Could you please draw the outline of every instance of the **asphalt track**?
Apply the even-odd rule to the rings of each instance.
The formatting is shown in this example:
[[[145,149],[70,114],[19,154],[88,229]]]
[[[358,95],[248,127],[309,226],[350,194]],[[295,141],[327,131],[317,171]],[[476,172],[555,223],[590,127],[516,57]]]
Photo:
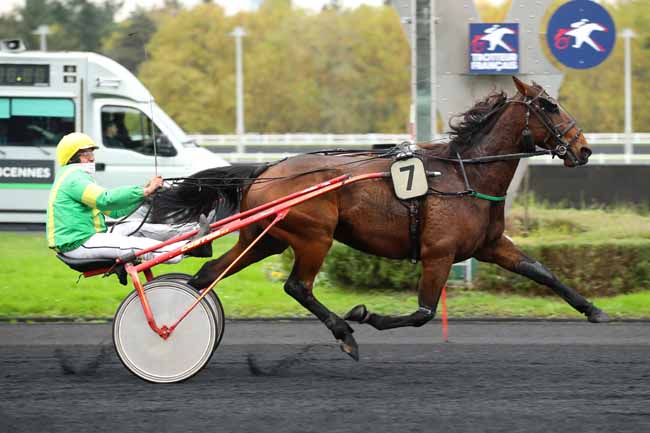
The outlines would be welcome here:
[[[0,432],[320,432],[516,432],[650,432],[650,323],[618,323],[596,325],[580,322],[450,322],[449,343],[442,342],[439,322],[424,327],[380,332],[359,324],[355,327],[362,360],[357,364],[341,352],[324,326],[312,321],[288,322],[228,321],[224,340],[205,370],[185,383],[169,385],[151,385],[131,375],[118,360],[112,347],[110,324],[0,324]]]

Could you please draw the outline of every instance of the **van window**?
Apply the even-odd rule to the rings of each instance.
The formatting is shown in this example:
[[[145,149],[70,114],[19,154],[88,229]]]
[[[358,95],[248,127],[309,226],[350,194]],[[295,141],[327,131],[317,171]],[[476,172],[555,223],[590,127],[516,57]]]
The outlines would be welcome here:
[[[0,145],[17,146],[56,146],[62,137],[75,130],[75,108],[74,103],[71,99],[55,98],[0,98]]]
[[[121,148],[130,150],[147,155],[154,155],[153,140],[151,135],[152,129],[152,123],[149,117],[141,111],[132,107],[114,106],[103,106],[101,112],[102,134],[102,140],[105,147],[112,148]],[[175,156],[178,152],[173,146],[168,138],[162,133],[158,127],[154,124],[156,139],[156,151],[159,156]]]

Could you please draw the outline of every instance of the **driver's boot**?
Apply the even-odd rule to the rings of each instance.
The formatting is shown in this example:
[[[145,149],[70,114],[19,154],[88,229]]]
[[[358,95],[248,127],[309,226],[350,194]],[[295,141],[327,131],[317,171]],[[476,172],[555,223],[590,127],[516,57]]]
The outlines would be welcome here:
[[[190,250],[185,253],[186,256],[197,257],[204,257],[202,258],[212,257],[213,251],[212,247],[212,243],[210,242]],[[191,239],[194,240],[198,239],[210,233],[210,227],[209,218],[202,213],[199,218],[199,230],[197,234]],[[212,211],[209,215],[213,215]]]

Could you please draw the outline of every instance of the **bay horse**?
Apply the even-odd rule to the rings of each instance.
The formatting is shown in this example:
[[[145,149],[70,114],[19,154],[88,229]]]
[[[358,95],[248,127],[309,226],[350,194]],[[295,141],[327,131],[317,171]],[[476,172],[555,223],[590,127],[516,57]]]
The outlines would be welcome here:
[[[441,172],[442,176],[428,179],[429,191],[421,200],[418,222],[419,239],[411,236],[408,225],[412,222],[407,205],[396,197],[389,179],[377,179],[354,183],[296,206],[255,245],[226,275],[231,275],[251,264],[291,247],[295,258],[292,270],[284,286],[285,291],[329,328],[346,353],[358,361],[358,347],[348,322],[366,323],[380,330],[408,326],[421,326],[434,318],[440,295],[453,263],[472,258],[495,264],[549,287],[591,322],[608,322],[608,315],[561,281],[540,262],[524,254],[504,232],[504,198],[521,156],[528,156],[537,146],[562,158],[566,168],[586,164],[591,153],[582,131],[571,116],[537,84],[528,85],[513,77],[517,92],[510,100],[503,92],[494,92],[452,121],[449,143],[419,146],[414,154],[424,162],[425,170]],[[366,153],[329,154],[322,152],[291,157],[256,173],[257,166],[241,166],[211,169],[197,173],[157,194],[154,204],[154,217],[161,220],[175,213],[179,220],[190,220],[220,205],[230,206],[230,212],[246,210],[340,175],[386,172],[393,159]],[[411,315],[388,316],[370,312],[364,305],[355,306],[342,318],[330,311],[314,294],[313,283],[334,240],[370,254],[395,259],[409,258],[414,248],[418,248],[421,271],[418,287],[418,307]],[[270,222],[270,218],[241,229],[237,243],[218,259],[207,262],[188,282],[198,290],[210,285]]]

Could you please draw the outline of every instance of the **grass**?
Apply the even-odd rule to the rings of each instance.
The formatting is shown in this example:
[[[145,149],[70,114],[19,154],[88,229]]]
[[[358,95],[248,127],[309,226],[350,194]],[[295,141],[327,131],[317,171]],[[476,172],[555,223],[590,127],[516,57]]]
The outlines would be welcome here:
[[[547,244],[555,242],[578,241],[597,243],[606,240],[617,240],[633,243],[650,241],[650,216],[646,214],[639,214],[634,208],[619,207],[595,209],[555,209],[534,203],[527,215],[523,207],[517,206],[510,214],[508,220],[508,232],[515,242],[522,245],[543,241]]]
[[[120,285],[115,277],[106,278],[96,277],[77,280],[79,275],[60,262],[47,247],[43,233],[0,233],[0,317],[112,317],[120,302],[133,288]],[[552,242],[583,238],[593,239],[614,238],[637,242],[650,240],[650,218],[625,209],[615,211],[595,210],[548,209],[538,206],[529,211],[532,229],[522,230],[523,208],[515,207],[508,226],[518,243],[538,241]],[[229,318],[274,317],[312,317],[309,313],[283,291],[283,275],[278,273],[278,258],[271,257],[242,271],[220,283],[216,288]],[[555,297],[528,297],[489,293],[459,288],[449,288],[448,307],[450,317],[513,317],[576,318],[581,317],[563,301]],[[373,311],[388,314],[403,314],[412,312],[417,306],[416,292],[399,292],[384,290],[359,290],[317,285],[315,292],[321,302],[340,315],[359,303],[364,303]],[[646,290],[632,294],[593,300],[613,317],[624,318],[650,318],[650,291]],[[195,273],[203,263],[202,259],[189,258],[176,265],[161,265],[154,269],[155,273],[178,272]],[[226,250],[237,240],[234,235],[215,241],[215,257]]]

